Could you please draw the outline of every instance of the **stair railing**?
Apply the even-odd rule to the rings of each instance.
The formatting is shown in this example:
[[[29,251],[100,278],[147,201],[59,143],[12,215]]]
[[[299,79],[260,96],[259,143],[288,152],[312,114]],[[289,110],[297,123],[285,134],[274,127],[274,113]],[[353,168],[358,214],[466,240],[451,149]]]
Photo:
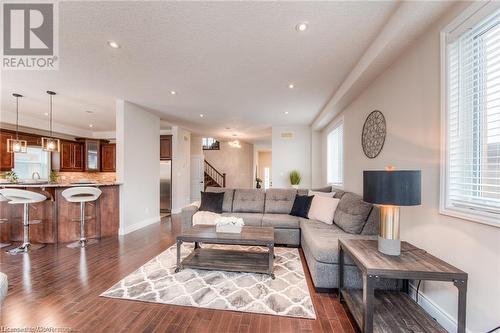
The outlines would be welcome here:
[[[207,161],[205,159],[204,167],[204,171],[206,175],[207,175],[213,180],[221,187],[225,187],[226,185],[226,174],[220,172]]]

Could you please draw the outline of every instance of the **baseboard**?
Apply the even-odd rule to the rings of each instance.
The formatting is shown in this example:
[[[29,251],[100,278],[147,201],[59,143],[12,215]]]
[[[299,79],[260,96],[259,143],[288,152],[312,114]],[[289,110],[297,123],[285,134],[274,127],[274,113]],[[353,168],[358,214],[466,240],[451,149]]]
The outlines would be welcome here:
[[[430,298],[419,290],[419,295],[418,304],[432,317],[445,329],[449,332],[457,332],[457,323],[455,318],[445,311]],[[410,294],[415,301],[416,297],[416,286],[410,283]],[[471,333],[471,331],[466,328],[466,332]]]
[[[125,227],[120,227],[119,230],[119,235],[125,235],[129,233],[133,232],[147,226],[161,221],[160,216],[155,217],[143,220],[132,225]]]

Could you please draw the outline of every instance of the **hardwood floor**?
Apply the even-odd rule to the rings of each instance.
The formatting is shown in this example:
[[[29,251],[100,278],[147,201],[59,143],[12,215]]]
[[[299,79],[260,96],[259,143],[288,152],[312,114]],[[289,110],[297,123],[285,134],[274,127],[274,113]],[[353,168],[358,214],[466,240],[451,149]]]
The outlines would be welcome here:
[[[97,332],[355,332],[352,322],[344,307],[333,294],[315,293],[308,273],[308,283],[318,319],[312,320],[196,308],[106,298],[98,296],[115,283],[173,244],[178,230],[178,219],[174,217],[172,221],[168,219],[120,238],[110,237],[102,239],[99,244],[93,245],[85,249],[70,249],[63,246],[56,247],[51,245],[27,255],[7,255],[3,250],[0,256],[0,270],[8,275],[9,283],[9,294],[0,309],[0,328],[29,327],[46,327],[57,328],[62,331]]]

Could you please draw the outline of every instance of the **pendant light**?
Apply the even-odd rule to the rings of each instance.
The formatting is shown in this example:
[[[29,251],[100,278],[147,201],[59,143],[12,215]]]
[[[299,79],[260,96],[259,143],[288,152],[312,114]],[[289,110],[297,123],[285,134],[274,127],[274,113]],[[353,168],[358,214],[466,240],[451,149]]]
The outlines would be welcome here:
[[[16,93],[13,93],[13,95],[16,99],[16,138],[14,139],[7,139],[7,152],[20,153],[27,153],[27,141],[25,140],[19,140],[18,132],[19,122],[19,98],[24,96]]]
[[[49,116],[50,136],[48,137],[42,137],[42,148],[44,151],[55,152],[59,152],[60,150],[60,140],[56,138],[53,137],[53,128],[52,130],[53,123],[52,119],[53,103],[53,96],[57,94],[56,93],[52,91],[47,91],[48,96],[49,94],[50,102],[50,111]]]

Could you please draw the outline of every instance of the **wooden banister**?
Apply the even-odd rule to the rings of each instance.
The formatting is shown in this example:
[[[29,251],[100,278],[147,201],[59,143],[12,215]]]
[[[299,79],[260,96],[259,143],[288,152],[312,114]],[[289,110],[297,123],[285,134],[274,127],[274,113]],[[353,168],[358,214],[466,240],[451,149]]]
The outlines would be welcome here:
[[[221,187],[225,187],[226,183],[226,174],[224,173],[219,172],[216,168],[207,161],[205,159],[204,169],[204,173],[214,181],[217,185]]]

